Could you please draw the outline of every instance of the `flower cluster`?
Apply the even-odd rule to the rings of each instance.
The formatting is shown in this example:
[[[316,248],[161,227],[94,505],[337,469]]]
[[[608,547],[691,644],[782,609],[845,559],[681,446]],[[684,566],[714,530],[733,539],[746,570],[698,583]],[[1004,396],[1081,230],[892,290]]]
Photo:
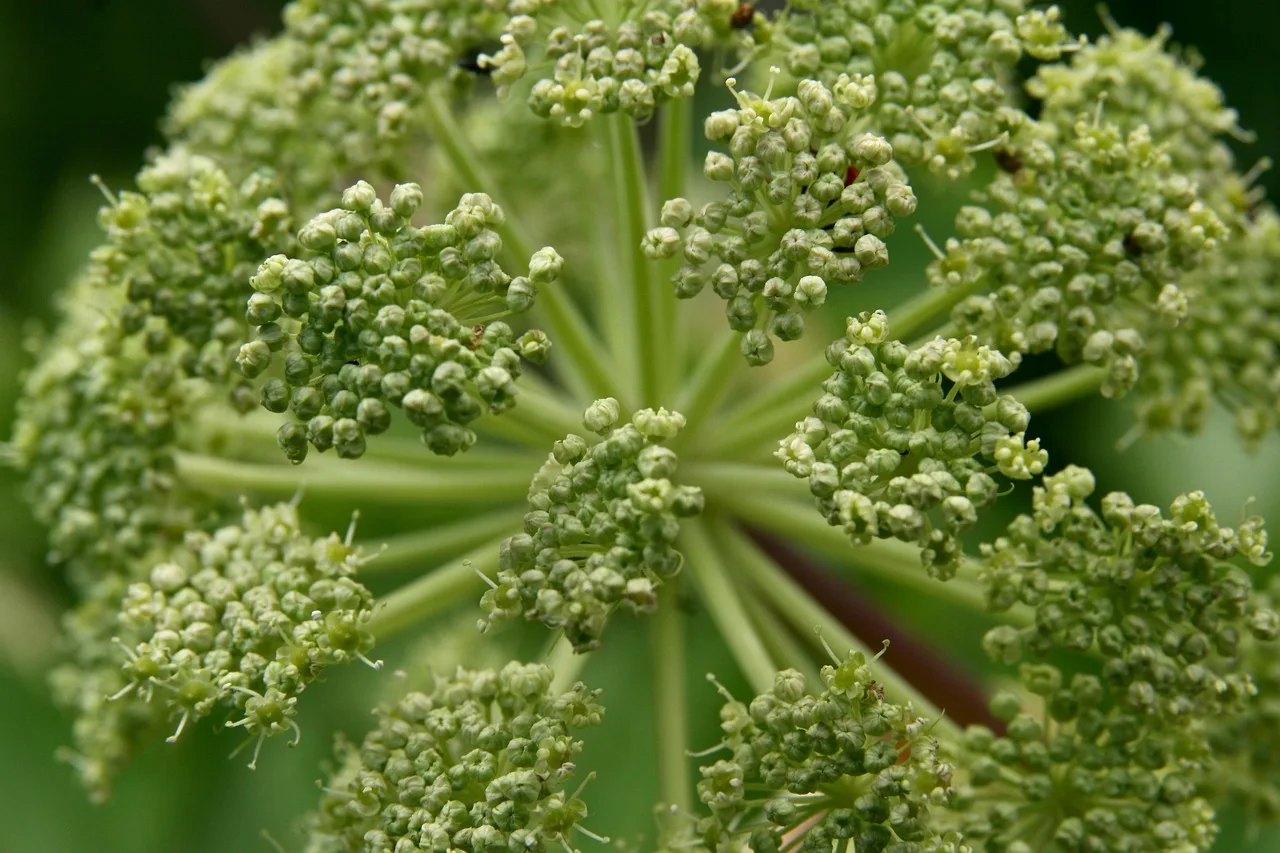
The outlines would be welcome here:
[[[859,131],[863,111],[876,100],[876,83],[872,78],[841,76],[828,87],[812,79],[801,82],[797,95],[772,99],[738,91],[739,109],[712,113],[704,123],[708,140],[727,146],[730,153],[709,152],[703,170],[710,180],[729,184],[728,198],[696,209],[685,199],[669,199],[662,208],[662,226],[647,233],[643,249],[652,259],[682,257],[683,263],[672,279],[678,298],[692,298],[708,285],[726,304],[725,312],[731,329],[743,333],[741,350],[750,365],[761,365],[773,360],[773,339],[790,342],[804,335],[804,314],[826,302],[828,288],[860,281],[866,271],[887,266],[890,257],[884,240],[896,229],[896,219],[914,213],[917,199],[894,160],[894,148],[881,136]]]
[[[1249,673],[1257,694],[1246,707],[1230,714],[1216,716],[1209,721],[1208,738],[1215,760],[1209,791],[1222,801],[1241,804],[1252,819],[1270,824],[1280,818],[1280,659],[1273,644],[1260,640],[1248,633],[1240,637],[1241,670]],[[1275,609],[1280,604],[1280,576],[1273,574],[1259,603]]]
[[[141,747],[167,731],[171,743],[193,722],[220,709],[229,715],[228,726],[244,728],[255,743],[254,762],[265,737],[297,728],[294,718],[297,696],[330,665],[364,658],[373,641],[364,626],[372,611],[372,597],[352,576],[361,561],[358,552],[336,534],[318,538],[304,534],[296,505],[281,504],[245,510],[239,522],[205,533],[189,523],[185,541],[133,576],[108,572],[85,586],[85,601],[66,618],[66,632],[75,642],[75,659],[56,669],[51,680],[59,704],[75,713],[74,748],[65,754],[95,798],[106,798],[116,774]]]
[[[121,603],[121,644],[128,690],[164,706],[166,715],[178,718],[174,741],[188,725],[222,706],[233,715],[227,726],[242,727],[259,741],[286,730],[298,731],[293,718],[298,695],[330,665],[365,659],[373,638],[364,626],[372,613],[372,596],[353,576],[361,557],[335,534],[317,540],[303,533],[295,504],[279,504],[245,512],[239,525],[188,534],[182,548],[151,569],[148,579],[129,585]]]
[[[70,562],[75,581],[91,586],[105,573],[128,573],[131,562],[147,554],[163,531],[183,529],[193,521],[190,508],[170,499],[176,485],[173,473],[173,443],[178,425],[201,394],[186,382],[170,360],[148,353],[137,339],[126,340],[118,325],[96,314],[100,307],[92,290],[84,288],[85,301],[70,307],[68,318],[51,344],[60,350],[60,358],[42,361],[28,376],[10,453],[28,470],[26,497],[36,518],[49,528],[50,559]]]
[[[754,853],[771,853],[794,843],[797,849],[816,853],[842,844],[856,850],[915,850],[924,853],[952,853],[963,850],[958,836],[937,830],[930,824],[931,809],[949,802],[952,767],[939,758],[928,720],[915,714],[910,704],[887,702],[864,654],[854,651],[822,669],[823,690],[811,695],[804,676],[793,669],[777,673],[773,688],[744,705],[722,689],[727,701],[721,712],[722,744],[733,756],[703,767],[697,793],[712,814],[698,826],[707,849],[719,851],[750,849]]]
[[[140,335],[148,352],[155,355],[184,342],[186,349],[174,358],[186,375],[224,382],[234,369],[235,343],[244,337],[243,309],[253,271],[266,253],[292,245],[290,210],[272,173],[257,170],[236,186],[214,160],[177,148],[156,158],[137,175],[138,192],[125,191],[100,213],[108,242],[93,252],[88,273],[92,285],[108,288],[123,285],[126,302],[115,315],[124,336]]]
[[[539,250],[529,261],[529,275],[512,278],[496,262],[503,243],[494,228],[503,222],[503,212],[484,194],[466,194],[442,224],[418,228],[408,222],[423,200],[417,184],[397,185],[385,206],[368,183],[360,182],[343,193],[343,206],[313,218],[297,235],[305,257],[271,256],[250,281],[256,293],[249,298],[246,316],[257,328],[256,339],[242,346],[237,357],[242,372],[251,379],[266,373],[278,353],[285,355],[282,375],[265,380],[261,389],[262,406],[275,413],[292,412],[296,420],[281,427],[277,440],[291,462],[302,462],[311,446],[322,452],[332,447],[342,458],[358,458],[365,452],[366,438],[390,428],[390,406],[399,407],[422,432],[423,443],[435,454],[451,455],[472,446],[476,436],[466,425],[486,412],[499,413],[514,405],[522,357],[541,364],[550,349],[545,335],[533,330],[516,339],[510,327],[496,318],[524,312],[531,306],[538,286],[555,282],[563,261],[551,248]]]
[[[1042,65],[1027,83],[1028,92],[1042,102],[1040,120],[1069,129],[1078,116],[1102,105],[1108,120],[1128,131],[1145,126],[1179,172],[1196,180],[1203,197],[1223,219],[1230,220],[1246,206],[1244,188],[1233,169],[1233,157],[1222,136],[1244,137],[1234,110],[1225,106],[1221,89],[1197,73],[1200,62],[1193,54],[1180,55],[1169,49],[1170,30],[1166,27],[1149,37],[1131,29],[1121,29],[1111,24],[1111,32],[1069,54],[1069,62]]]
[[[963,207],[955,220],[960,239],[951,239],[928,270],[932,284],[969,294],[952,312],[956,327],[1008,352],[1040,352],[1054,348],[1067,363],[1086,362],[1107,368],[1104,394],[1116,397],[1133,387],[1147,330],[1177,325],[1187,314],[1187,295],[1177,286],[1184,273],[1201,265],[1205,254],[1226,232],[1220,219],[1197,199],[1195,184],[1178,172],[1144,126],[1126,133],[1110,122],[1080,119],[1062,135],[1051,125],[1029,124],[1012,142],[1005,161],[1007,166],[977,198],[985,205]]]
[[[1261,518],[1251,517],[1233,529],[1219,524],[1203,493],[1184,494],[1173,501],[1166,519],[1156,506],[1136,504],[1124,493],[1104,496],[1099,514],[1086,503],[1096,484],[1089,470],[1070,466],[1044,480],[1033,494],[1034,513],[1017,517],[1002,537],[983,547],[982,574],[990,607],[1000,612],[1018,603],[1034,607],[1035,623],[1021,629],[1006,625],[990,630],[984,642],[992,656],[1012,664],[1026,651],[1041,656],[1056,650],[1095,651],[1108,658],[1101,671],[1128,712],[1175,721],[1216,714],[1247,699],[1254,692],[1247,674],[1240,670],[1239,644],[1246,635],[1268,642],[1280,635],[1280,616],[1254,599],[1248,576],[1228,562],[1238,555],[1259,566],[1271,559]]]
[[[1187,316],[1176,330],[1147,336],[1145,355],[1135,391],[1135,416],[1142,430],[1152,433],[1173,430],[1201,432],[1216,401],[1233,413],[1238,433],[1252,446],[1274,429],[1280,416],[1280,290],[1276,285],[1276,271],[1280,266],[1280,223],[1273,211],[1263,211],[1207,258],[1204,267],[1185,278],[1184,289],[1190,293]]]
[[[971,0],[925,3],[886,3],[861,0],[806,0],[789,4],[797,12],[783,17],[773,39],[784,51],[783,67],[795,78],[816,79],[830,85],[842,74],[874,76],[880,96],[861,118],[861,127],[889,138],[902,164],[927,164],[930,169],[954,178],[971,171],[976,164],[972,154],[1006,135],[1024,119],[1021,111],[1009,106],[1008,77],[1024,52],[1038,59],[1055,60],[1069,43],[1056,9],[1024,13],[1024,0]]]
[[[172,447],[178,421],[211,397],[210,383],[227,384],[245,328],[241,315],[249,276],[265,252],[287,245],[288,210],[270,173],[256,172],[236,186],[213,160],[177,148],[152,160],[138,175],[138,191],[115,195],[99,216],[108,241],[94,251],[81,283],[84,289],[58,339],[62,357],[41,363],[28,379],[32,393],[23,404],[13,446],[17,457],[30,467],[29,496],[38,518],[51,527],[54,559],[93,558],[92,575],[118,567],[118,560],[147,551],[151,536],[169,522],[178,530],[187,523],[166,498],[172,488]],[[245,388],[224,391],[235,407],[244,409]]]
[[[797,424],[795,433],[781,441],[776,454],[791,475],[806,479],[827,522],[844,530],[856,544],[887,537],[921,545],[930,572],[944,578],[952,575],[960,556],[960,537],[995,500],[1000,488],[992,473],[1012,479],[1027,479],[1041,472],[1049,457],[1036,440],[1025,440],[1030,414],[1012,397],[997,395],[993,382],[1013,372],[1015,362],[969,338],[962,340],[937,338],[913,350],[890,338],[888,320],[881,311],[849,319],[845,336],[827,348],[827,361],[838,371],[822,385],[825,392],[813,405],[814,415]]]
[[[498,5],[533,5],[537,2],[497,4],[480,0],[402,0],[353,3],[340,0],[307,0],[290,4],[284,13],[285,37],[298,45],[296,67],[289,82],[300,111],[331,116],[325,136],[354,159],[387,158],[394,150],[394,144],[421,128],[417,123],[428,87],[438,81],[464,82],[468,75],[461,63],[488,44],[509,18]],[[355,104],[358,108],[344,114],[334,106]]]
[[[298,209],[308,209],[317,199],[330,195],[334,173],[355,167],[367,174],[375,157],[367,143],[355,144],[345,129],[359,110],[346,103],[342,112],[332,103],[325,110],[301,99],[296,78],[302,71],[303,53],[299,44],[284,37],[248,48],[214,64],[205,79],[181,88],[165,120],[165,133],[193,153],[216,159],[234,180],[240,180],[268,165],[290,189],[290,199]]]
[[[378,727],[367,735],[361,745],[340,747],[342,762],[308,828],[308,853],[457,850],[472,853],[501,850],[548,851],[573,850],[570,837],[588,811],[582,800],[564,790],[575,768],[574,758],[582,745],[574,731],[600,724],[604,711],[581,683],[559,696],[552,691],[553,672],[545,665],[512,663],[497,671],[456,671],[451,677],[438,677],[431,691],[411,692],[379,714]]]
[[[498,581],[482,598],[487,617],[481,626],[522,615],[563,631],[577,652],[597,648],[610,614],[621,605],[638,612],[652,612],[657,605],[657,585],[680,570],[682,560],[674,545],[680,531],[679,519],[699,515],[704,505],[700,489],[675,484],[678,456],[664,444],[677,436],[685,421],[682,415],[662,409],[637,411],[628,423],[620,423],[620,406],[614,398],[598,400],[584,414],[583,425],[602,439],[593,444],[574,434],[558,442],[531,484],[524,533],[508,538],[501,547]]]
[[[1109,705],[1108,692],[1095,675],[1076,674],[1067,683],[1058,667],[1023,666],[1020,682],[1042,707],[1023,712],[1023,699],[1011,692],[998,693],[992,700],[992,712],[1006,723],[1006,735],[996,736],[988,727],[971,727],[953,759],[957,769],[953,812],[947,816],[974,848],[997,853],[1024,853],[1038,849],[1131,851],[1135,853],[1169,853],[1207,850],[1217,833],[1212,807],[1196,792],[1197,769],[1183,758],[1191,750],[1181,729],[1163,730],[1153,717]]]
[[[481,56],[479,67],[491,73],[500,95],[508,94],[516,83],[531,73],[537,77],[528,94],[528,104],[535,114],[571,128],[583,125],[595,115],[621,112],[637,120],[648,120],[660,105],[673,99],[691,97],[702,70],[694,49],[710,42],[714,35],[708,19],[691,0],[668,0],[647,4],[647,12],[612,25],[599,18],[580,20],[558,3],[528,2],[530,14],[514,16],[501,36],[501,48],[492,55]],[[533,49],[536,60],[531,67],[526,51]]]

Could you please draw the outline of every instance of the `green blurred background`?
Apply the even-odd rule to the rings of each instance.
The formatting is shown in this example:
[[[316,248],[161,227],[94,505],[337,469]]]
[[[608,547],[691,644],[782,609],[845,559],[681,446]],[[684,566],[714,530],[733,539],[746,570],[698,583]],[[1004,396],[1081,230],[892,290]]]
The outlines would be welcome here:
[[[174,83],[198,78],[207,62],[276,27],[279,0],[0,0],[0,183],[5,201],[0,210],[0,440],[7,436],[28,332],[50,318],[52,296],[99,239],[93,214],[101,199],[86,177],[97,172],[112,186],[127,186],[149,146],[160,144],[157,123]],[[264,829],[291,851],[301,846],[293,826],[318,795],[314,783],[330,744],[327,731],[363,731],[371,698],[381,689],[373,672],[346,673],[308,692],[303,724],[308,736],[294,753],[269,748],[256,774],[225,758],[233,739],[203,733],[174,747],[152,747],[125,774],[111,803],[91,807],[53,752],[69,738],[69,723],[50,706],[43,675],[56,655],[56,620],[66,594],[57,576],[42,565],[42,537],[19,501],[15,477],[0,469],[0,853],[90,850],[102,853],[269,851]],[[1123,488],[1141,500],[1165,503],[1180,491],[1202,488],[1228,518],[1252,496],[1273,519],[1280,516],[1280,442],[1271,441],[1251,456],[1240,449],[1227,418],[1216,418],[1207,434],[1194,440],[1161,439],[1118,451],[1115,444],[1129,427],[1123,406],[1090,402],[1036,422],[1055,458],[1094,466],[1102,489]],[[1276,151],[1280,140],[1280,51],[1266,49],[1280,19],[1280,6],[1232,0],[1211,7],[1189,0],[1159,3],[1130,0],[1109,5],[1116,20],[1151,32],[1163,20],[1173,24],[1176,38],[1196,47],[1259,143],[1243,154],[1245,163]],[[635,704],[611,704],[608,725],[591,742],[584,764],[609,764],[610,771],[588,789],[598,823],[616,833],[643,834],[652,826],[640,804],[653,801],[652,759],[649,706],[628,684],[646,678],[643,635],[627,624],[587,670],[589,681]],[[696,660],[689,662],[690,689],[706,706],[692,743],[702,747],[715,741],[715,701],[698,674],[732,669],[716,638],[706,634],[705,619],[690,618]],[[926,636],[954,647],[956,632],[978,625],[880,588],[882,601]],[[1266,833],[1250,839],[1237,815],[1227,814],[1217,851],[1280,850],[1280,834]],[[1062,3],[1072,28],[1095,34],[1101,27],[1091,2]],[[924,219],[935,234],[947,234],[945,214]],[[968,665],[977,668],[976,643],[968,650]]]

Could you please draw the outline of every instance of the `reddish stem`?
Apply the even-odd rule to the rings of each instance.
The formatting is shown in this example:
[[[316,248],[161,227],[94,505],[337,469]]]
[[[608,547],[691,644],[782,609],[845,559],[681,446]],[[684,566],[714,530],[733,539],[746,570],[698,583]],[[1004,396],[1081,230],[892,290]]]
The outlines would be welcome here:
[[[812,559],[773,536],[749,527],[745,532],[798,584],[867,646],[878,649],[885,639],[889,640],[894,670],[961,726],[980,724],[1002,733],[1005,725],[990,714],[987,695],[966,667],[916,637],[900,623],[893,620],[869,598],[848,581],[836,577]]]

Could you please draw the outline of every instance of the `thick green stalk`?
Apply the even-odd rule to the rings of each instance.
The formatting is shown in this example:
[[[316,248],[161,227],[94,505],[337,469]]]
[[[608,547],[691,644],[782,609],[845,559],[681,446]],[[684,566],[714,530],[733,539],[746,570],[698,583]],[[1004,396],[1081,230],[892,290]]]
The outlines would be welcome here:
[[[886,312],[889,318],[890,331],[894,339],[905,341],[912,339],[920,335],[932,325],[939,317],[978,289],[976,284],[963,288],[930,287],[898,306]]]
[[[518,500],[526,494],[532,472],[526,468],[451,471],[434,469],[416,469],[366,460],[358,462],[337,460],[315,459],[301,465],[241,463],[190,453],[177,453],[175,459],[179,479],[189,488],[209,493],[240,494],[255,493],[278,497],[291,497],[301,492],[305,498],[389,505],[436,506],[456,504],[492,504]]]
[[[798,479],[785,471],[780,464],[765,465],[725,462],[692,462],[682,466],[682,476],[703,489],[709,501],[715,504],[732,503],[760,492],[768,494],[771,500],[778,497],[806,500],[812,497],[804,480]]]
[[[702,433],[705,452],[718,459],[732,459],[771,440],[780,440],[805,413],[820,393],[821,383],[835,371],[822,353],[789,370],[786,377],[765,386],[728,411],[716,418]]]
[[[664,340],[658,338],[669,330],[660,327],[662,316],[654,310],[656,284],[653,280],[656,267],[645,257],[641,244],[648,227],[648,198],[644,160],[633,120],[623,112],[603,118],[612,182],[616,258],[622,265],[613,275],[620,294],[617,304],[604,304],[599,307],[608,314],[605,325],[614,362],[623,372],[626,388],[634,393],[627,398],[638,405],[658,405],[659,375],[663,373],[669,352]]]
[[[664,804],[688,812],[693,802],[692,787],[688,771],[687,703],[685,682],[687,654],[682,616],[677,602],[680,577],[666,583],[660,592],[659,605],[649,624],[651,659],[653,672],[660,796]]]
[[[562,357],[553,359],[556,368],[576,395],[582,397],[605,397],[614,393],[614,383],[602,354],[604,350],[562,285],[541,289],[535,308]],[[519,264],[527,263],[533,252],[532,243],[519,225],[514,210],[503,197],[502,189],[488,172],[463,130],[455,119],[444,95],[436,89],[429,89],[424,100],[424,115],[435,139],[441,146],[453,167],[473,190],[486,192],[507,214],[505,223],[497,229],[506,244],[507,251]]]
[[[1084,397],[1098,393],[1106,377],[1105,370],[1082,364],[1059,371],[1044,377],[1001,390],[1017,399],[1033,413],[1044,412]]]
[[[819,669],[814,663],[812,655],[798,642],[789,628],[782,622],[755,588],[746,587],[743,603],[759,634],[780,669],[791,668],[800,671],[810,683],[816,685],[821,683]]]
[[[496,571],[499,559],[498,550],[501,539],[494,539],[428,574],[398,589],[380,600],[368,627],[377,639],[381,641],[454,605],[472,594],[478,598],[484,587],[484,581],[479,573],[490,574]]]
[[[725,520],[713,520],[710,525],[712,538],[723,554],[729,557],[742,575],[747,577],[797,631],[816,630],[835,648],[861,652],[870,660],[880,651],[867,648],[837,620],[815,601],[742,533]],[[886,697],[895,702],[908,702],[919,712],[938,719],[938,725],[945,728],[953,735],[960,735],[959,727],[912,685],[900,677],[881,659],[874,667],[877,678],[884,686]]]
[[[399,535],[381,541],[373,540],[364,543],[369,554],[376,555],[361,567],[360,574],[366,576],[434,565],[503,535],[517,533],[522,529],[522,518],[528,507],[524,504],[514,505],[481,515],[471,516],[418,531]]]
[[[580,680],[580,676],[588,658],[588,654],[579,654],[574,651],[571,643],[560,633],[554,639],[545,657],[545,662],[552,668],[554,675],[550,690],[551,695],[555,696],[568,691]]]
[[[540,383],[531,383],[520,392],[516,406],[501,417],[514,417],[524,425],[537,432],[544,439],[537,447],[550,451],[549,441],[559,440],[569,433],[582,431],[582,412],[574,410],[547,386],[538,387]]]
[[[687,568],[697,584],[702,602],[707,608],[719,631],[726,641],[740,670],[759,694],[772,688],[776,671],[771,656],[765,648],[743,606],[734,582],[708,534],[705,523],[695,520],[685,525],[681,537],[681,545]]]
[[[677,397],[676,407],[687,419],[693,434],[698,434],[706,428],[706,421],[729,389],[733,376],[744,363],[740,348],[742,333],[724,329],[718,339],[705,350]]]
[[[658,181],[659,195],[663,202],[685,196],[691,159],[691,148],[693,117],[693,98],[679,98],[664,105],[660,111],[657,161],[659,165]]]

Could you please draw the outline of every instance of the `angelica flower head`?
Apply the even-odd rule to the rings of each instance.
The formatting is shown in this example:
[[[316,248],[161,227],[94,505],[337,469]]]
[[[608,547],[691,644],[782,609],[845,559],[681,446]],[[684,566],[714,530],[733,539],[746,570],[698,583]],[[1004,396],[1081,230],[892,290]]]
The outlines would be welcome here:
[[[294,0],[279,36],[225,60],[180,94],[134,187],[103,188],[102,237],[26,379],[17,430],[2,454],[26,471],[29,501],[77,600],[64,622],[68,658],[52,677],[56,699],[76,718],[66,758],[98,799],[138,750],[213,721],[266,762],[277,734],[296,740],[310,685],[355,660],[377,667],[382,704],[369,732],[346,742],[305,833],[312,852],[571,851],[588,839],[584,762],[662,800],[662,849],[1021,853],[1043,849],[1205,853],[1217,830],[1214,808],[1237,799],[1265,820],[1277,817],[1275,599],[1253,588],[1270,554],[1261,518],[1230,519],[1195,490],[1158,509],[1115,491],[1095,501],[1095,474],[1070,463],[1051,473],[1042,413],[1082,395],[1131,396],[1138,423],[1130,435],[1201,428],[1215,400],[1229,406],[1246,441],[1260,441],[1278,422],[1277,217],[1223,145],[1237,119],[1186,53],[1117,27],[1095,43],[1073,37],[1060,10],[1013,0],[793,0],[783,11],[729,0]],[[858,590],[811,568],[800,551],[823,552],[858,579],[880,577],[994,621],[984,634],[956,618],[955,641],[984,648],[1001,683],[989,702],[950,702],[989,687],[918,677],[922,646],[874,658],[849,628],[878,631]],[[755,698],[722,687],[721,739],[696,776],[689,764],[691,619],[716,634]],[[619,704],[655,709],[654,726],[626,725],[655,764],[622,765],[584,748],[603,712],[576,672],[601,660],[627,675]],[[955,225],[915,270],[900,224],[924,203]],[[388,676],[369,652],[400,660],[392,635],[449,636]],[[927,172],[956,183],[952,194],[915,192]],[[360,533],[321,535],[363,509]],[[984,535],[1000,501],[1010,506],[1002,534]],[[690,162],[697,130],[711,143],[699,170]],[[1021,69],[1040,108],[1029,114],[1017,87]],[[728,108],[701,112],[713,86]],[[521,663],[540,646],[550,663]]]

